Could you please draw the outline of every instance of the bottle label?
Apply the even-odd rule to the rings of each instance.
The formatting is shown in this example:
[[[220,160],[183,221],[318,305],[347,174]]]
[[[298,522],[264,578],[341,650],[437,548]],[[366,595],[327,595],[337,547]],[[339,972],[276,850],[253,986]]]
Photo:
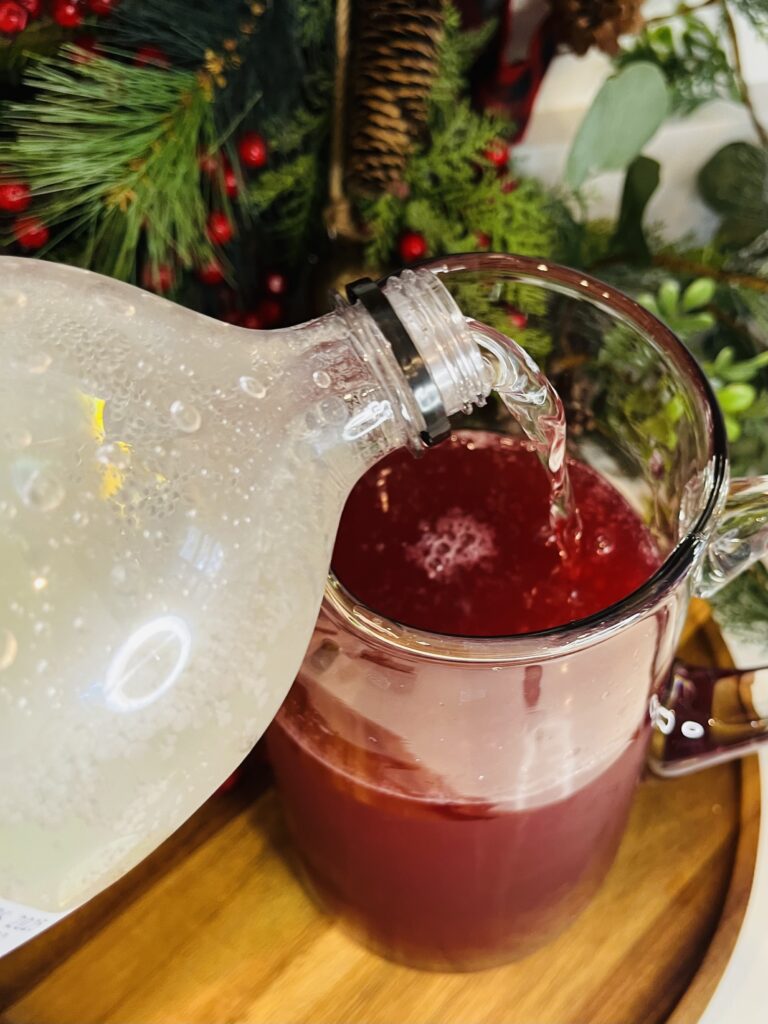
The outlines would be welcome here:
[[[0,956],[5,955],[51,926],[65,916],[67,912],[59,913],[52,913],[40,910],[0,898]]]

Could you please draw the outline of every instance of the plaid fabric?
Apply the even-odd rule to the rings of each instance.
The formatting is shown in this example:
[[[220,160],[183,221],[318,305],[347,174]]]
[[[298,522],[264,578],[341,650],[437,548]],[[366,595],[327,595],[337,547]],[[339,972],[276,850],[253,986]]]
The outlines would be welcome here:
[[[490,16],[500,17],[500,28],[494,44],[492,57],[481,64],[481,78],[476,90],[476,98],[486,108],[503,112],[513,120],[516,127],[515,142],[522,137],[530,117],[535,98],[548,65],[556,51],[556,43],[546,0],[507,0],[501,3],[487,0],[463,0],[460,4],[464,25],[474,27]]]

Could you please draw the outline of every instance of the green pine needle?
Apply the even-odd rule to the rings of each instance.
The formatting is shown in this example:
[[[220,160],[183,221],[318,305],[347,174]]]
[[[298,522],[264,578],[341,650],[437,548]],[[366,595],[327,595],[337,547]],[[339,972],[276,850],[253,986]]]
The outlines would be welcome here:
[[[4,116],[4,128],[17,136],[0,143],[0,164],[32,185],[36,212],[53,230],[52,247],[74,232],[83,240],[78,262],[124,280],[134,277],[139,246],[145,243],[149,264],[178,263],[186,267],[205,263],[213,254],[205,233],[206,207],[200,185],[198,154],[212,145],[214,134],[212,107],[206,86],[193,72],[134,67],[106,57],[73,64],[74,48],[66,47],[62,58],[34,60],[24,80],[37,94],[34,102],[9,104]]]
[[[300,256],[301,250],[311,229],[317,206],[320,181],[320,169],[318,157],[312,152],[304,153],[272,170],[262,172],[251,187],[249,197],[251,208],[263,218],[261,227],[279,249],[281,261],[294,261]]]

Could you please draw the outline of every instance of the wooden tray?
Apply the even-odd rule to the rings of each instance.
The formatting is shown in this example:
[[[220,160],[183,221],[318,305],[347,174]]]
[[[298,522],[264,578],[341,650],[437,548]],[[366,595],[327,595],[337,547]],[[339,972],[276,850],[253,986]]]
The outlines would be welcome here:
[[[265,788],[255,801],[251,784],[210,801],[186,826],[124,880],[36,940],[0,961],[0,1010],[5,1024],[338,1024],[690,1024],[697,1022],[724,969],[739,930],[752,879],[759,817],[757,766],[752,758],[675,781],[645,780],[639,789],[628,831],[611,874],[591,907],[559,940],[522,962],[473,975],[423,974],[384,962],[355,944],[310,902],[292,872],[276,794]],[[688,657],[729,665],[728,653],[701,605],[694,606],[684,651]]]

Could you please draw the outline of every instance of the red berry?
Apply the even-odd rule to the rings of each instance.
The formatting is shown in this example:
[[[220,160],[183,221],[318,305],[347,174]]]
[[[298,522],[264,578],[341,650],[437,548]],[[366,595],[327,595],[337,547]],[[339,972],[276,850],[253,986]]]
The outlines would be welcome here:
[[[200,152],[198,159],[198,165],[201,171],[205,174],[212,176],[216,174],[219,168],[219,160],[218,155],[210,152]]]
[[[244,313],[239,321],[243,327],[250,329],[259,330],[264,329],[266,325],[261,315],[257,310]]]
[[[486,160],[497,168],[505,168],[509,159],[509,146],[503,139],[498,139],[482,152]]]
[[[160,48],[150,45],[146,45],[141,47],[137,50],[133,60],[134,65],[139,67],[150,66],[165,69],[170,68],[170,60],[166,54]]]
[[[492,241],[490,236],[486,233],[482,231],[476,231],[475,236],[476,245],[480,249],[486,250],[490,249],[491,243]]]
[[[511,305],[507,307],[506,313],[510,323],[514,328],[523,329],[527,326],[528,319],[527,315],[515,307]]]
[[[37,250],[46,244],[49,239],[49,230],[46,224],[38,217],[26,217],[17,219],[13,226],[13,232],[20,246],[26,250]]]
[[[7,212],[20,213],[25,211],[29,206],[31,199],[30,190],[27,184],[20,182],[0,182],[0,210]]]
[[[100,49],[95,36],[88,34],[83,34],[76,37],[73,41],[74,46],[81,52],[70,52],[69,57],[73,63],[86,64],[100,53]]]
[[[266,289],[270,294],[278,296],[283,294],[287,291],[288,283],[286,276],[283,274],[274,272],[267,275],[266,280]]]
[[[26,27],[29,16],[27,10],[19,3],[13,1],[15,0],[3,0],[0,4],[0,33],[11,35],[15,35],[21,33]]]
[[[508,194],[514,192],[519,186],[519,182],[517,179],[509,178],[502,182],[501,189],[501,193]]]
[[[220,265],[217,261],[213,259],[198,269],[197,274],[200,281],[207,285],[215,285],[221,283],[224,279],[224,274]]]
[[[270,327],[274,326],[282,319],[283,311],[280,302],[274,298],[265,298],[260,301],[257,306],[256,312],[266,327]]]
[[[257,169],[262,167],[267,163],[268,157],[268,149],[266,141],[259,133],[253,132],[249,132],[240,137],[238,144],[238,153],[243,164],[247,167],[253,169]]]
[[[84,13],[82,5],[78,0],[53,0],[52,13],[53,19],[61,26],[65,28],[74,28],[82,24]]]
[[[27,12],[29,20],[35,20],[41,15],[42,7],[42,0],[16,0]]]
[[[166,264],[161,264],[154,266],[147,264],[143,269],[141,277],[143,287],[161,294],[170,291],[174,284],[175,277],[174,272],[172,267]]]
[[[226,193],[229,197],[236,197],[239,191],[237,179],[234,170],[229,166],[224,169],[224,186]]]
[[[209,215],[207,223],[207,235],[211,242],[220,245],[225,245],[231,241],[234,234],[233,224],[224,212],[214,211]]]
[[[422,234],[418,232],[405,232],[399,240],[398,249],[400,256],[404,262],[409,263],[422,259],[426,256],[428,249],[426,240]]]
[[[119,4],[120,0],[88,0],[88,7],[90,11],[98,16],[107,16],[111,14]]]

